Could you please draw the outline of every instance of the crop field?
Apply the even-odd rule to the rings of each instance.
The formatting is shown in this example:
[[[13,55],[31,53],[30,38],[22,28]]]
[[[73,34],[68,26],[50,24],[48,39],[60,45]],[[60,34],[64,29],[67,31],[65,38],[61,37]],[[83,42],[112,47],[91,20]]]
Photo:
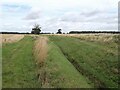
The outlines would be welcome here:
[[[119,72],[118,57],[120,56],[118,52],[119,40],[119,35],[115,34],[60,34],[54,35],[12,35],[12,37],[8,35],[3,35],[2,38],[2,87],[5,88],[99,88],[118,88],[119,84]]]
[[[22,35],[14,34],[16,35],[12,34],[3,34],[2,37],[2,43],[9,43],[16,42],[20,40],[25,36],[23,35]]]

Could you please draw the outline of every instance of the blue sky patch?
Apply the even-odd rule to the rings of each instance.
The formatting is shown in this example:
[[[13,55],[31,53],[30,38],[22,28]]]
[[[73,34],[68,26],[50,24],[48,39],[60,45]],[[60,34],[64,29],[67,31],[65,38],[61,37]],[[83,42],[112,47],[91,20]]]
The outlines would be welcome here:
[[[10,11],[19,12],[23,12],[28,11],[32,8],[29,6],[16,4],[2,4],[2,6],[1,4],[2,12],[12,12]]]

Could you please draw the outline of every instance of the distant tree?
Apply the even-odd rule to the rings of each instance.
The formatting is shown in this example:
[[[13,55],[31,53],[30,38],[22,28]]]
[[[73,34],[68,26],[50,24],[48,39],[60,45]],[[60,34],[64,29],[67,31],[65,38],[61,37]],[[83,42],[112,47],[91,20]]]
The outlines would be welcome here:
[[[34,34],[40,34],[41,30],[41,28],[39,24],[35,24],[34,27],[34,29],[33,27],[31,33]]]
[[[62,34],[62,31],[61,33],[62,29],[58,29],[57,35],[58,34]]]

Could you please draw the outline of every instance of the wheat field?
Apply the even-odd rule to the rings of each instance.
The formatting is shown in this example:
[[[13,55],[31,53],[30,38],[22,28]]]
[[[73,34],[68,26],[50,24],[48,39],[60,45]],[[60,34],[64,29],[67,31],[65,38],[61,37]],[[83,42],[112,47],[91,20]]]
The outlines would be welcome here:
[[[20,40],[24,37],[24,35],[14,34],[3,34],[1,35],[0,36],[2,37],[1,40],[2,43],[9,43],[16,42]]]

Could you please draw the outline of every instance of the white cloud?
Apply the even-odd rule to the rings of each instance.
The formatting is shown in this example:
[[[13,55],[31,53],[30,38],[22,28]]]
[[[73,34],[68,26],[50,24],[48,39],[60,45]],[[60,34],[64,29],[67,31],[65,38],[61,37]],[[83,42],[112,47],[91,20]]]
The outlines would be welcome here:
[[[117,13],[112,13],[105,11],[101,11],[97,10],[99,11],[95,11],[81,12],[68,12],[63,15],[60,20],[62,21],[71,22],[99,22],[108,23],[112,23],[116,22],[118,17]]]
[[[117,10],[118,2],[120,0],[2,0],[1,3],[2,4],[7,4],[24,5],[28,7],[31,7],[31,9],[27,9],[26,11],[22,12],[19,10],[20,8],[21,7],[14,9],[20,12],[13,12],[12,15],[10,11],[6,12],[3,11],[2,13],[4,20],[2,22],[6,24],[8,23],[12,23],[13,26],[7,25],[3,25],[4,29],[11,31],[12,28],[14,27],[15,30],[21,29],[21,31],[30,31],[33,24],[37,23],[41,25],[44,32],[50,31],[51,32],[56,32],[58,28],[61,28],[66,32],[70,30],[93,30],[97,29],[101,30],[106,29],[110,30],[111,29],[117,29],[117,17],[118,8]],[[18,29],[15,29],[17,27]]]
[[[97,10],[99,11],[93,11],[89,12],[91,11],[85,12],[67,12],[63,15],[58,18],[53,18],[47,21],[47,24],[46,24],[49,29],[53,29],[54,27],[54,31],[57,31],[58,28],[62,28],[65,32],[72,30],[117,30],[117,21],[118,23],[117,17],[118,17],[116,13],[108,13],[105,11],[101,11]]]
[[[0,2],[5,3],[20,3],[24,4],[22,3],[30,5],[34,7],[39,7],[43,9],[54,9],[59,8],[57,9],[61,8],[65,8],[68,7],[69,8],[78,7],[95,8],[96,6],[96,9],[101,8],[103,9],[112,7],[116,7],[118,3],[119,0],[3,0]]]
[[[26,20],[32,20],[39,19],[41,15],[41,11],[39,10],[32,10],[23,18]]]

